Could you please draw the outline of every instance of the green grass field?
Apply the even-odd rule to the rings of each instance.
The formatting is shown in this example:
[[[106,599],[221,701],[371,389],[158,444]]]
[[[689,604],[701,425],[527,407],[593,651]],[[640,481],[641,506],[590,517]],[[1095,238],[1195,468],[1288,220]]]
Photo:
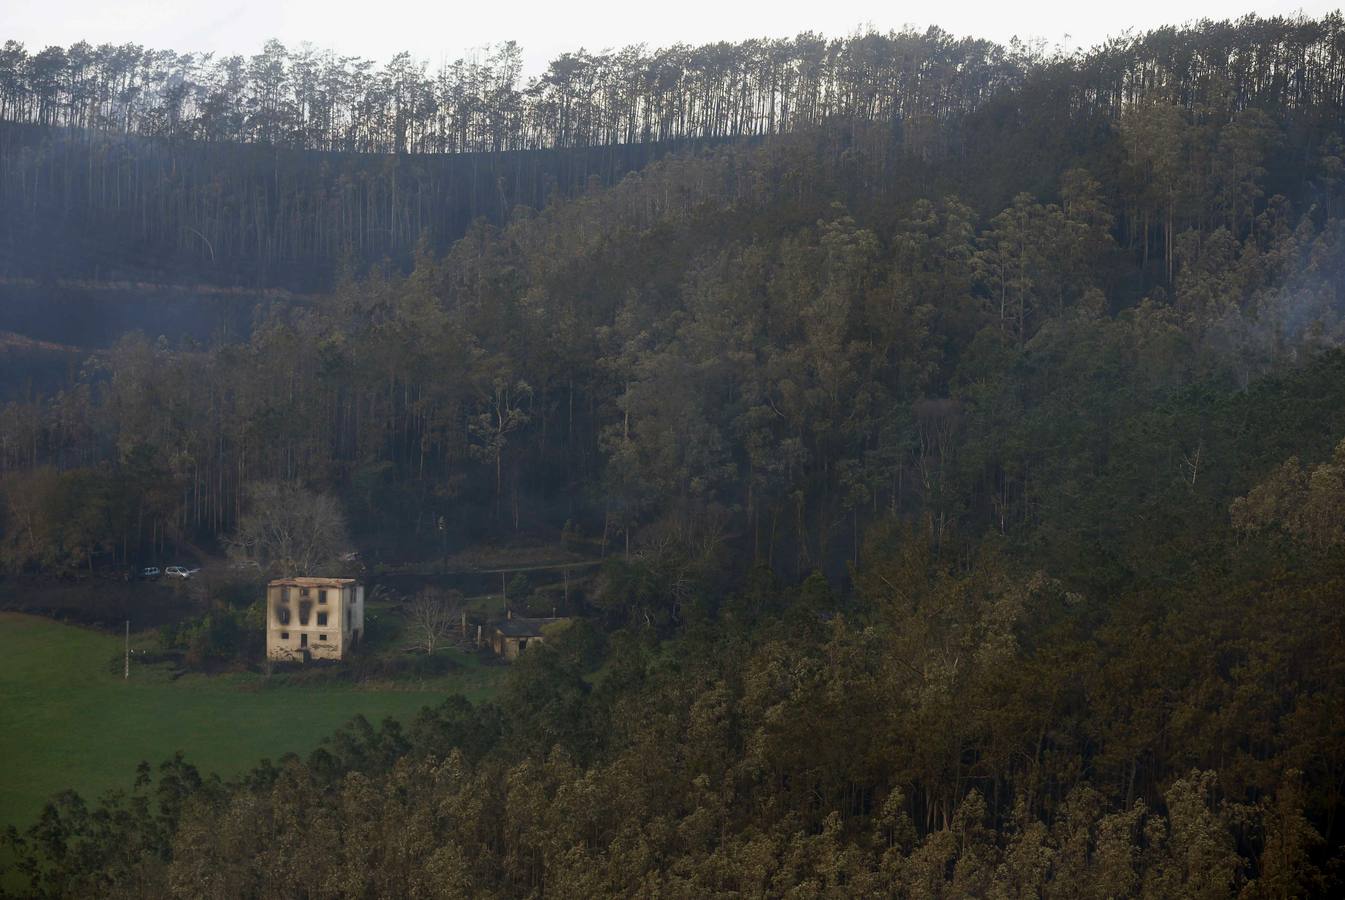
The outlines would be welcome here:
[[[227,777],[247,770],[264,757],[277,758],[287,752],[307,753],[352,716],[360,713],[376,723],[387,715],[407,721],[423,706],[437,704],[446,694],[457,691],[476,701],[494,692],[501,668],[480,666],[474,657],[463,656],[464,669],[438,680],[370,689],[337,683],[286,684],[283,677],[267,681],[258,675],[187,675],[173,681],[164,667],[137,666],[133,658],[130,681],[122,678],[122,638],[33,616],[0,612],[0,825],[30,825],[49,796],[69,786],[91,801],[110,788],[129,788],[138,762],[145,760],[156,766],[179,750],[202,771]],[[132,646],[151,644],[152,635],[132,636]]]

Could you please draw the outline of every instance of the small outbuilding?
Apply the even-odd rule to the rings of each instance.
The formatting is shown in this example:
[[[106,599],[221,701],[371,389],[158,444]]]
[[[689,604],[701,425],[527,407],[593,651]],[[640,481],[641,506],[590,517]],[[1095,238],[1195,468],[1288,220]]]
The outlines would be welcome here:
[[[505,620],[496,622],[490,626],[490,645],[493,652],[506,661],[513,661],[530,645],[544,643],[549,633],[554,633],[553,626],[568,621],[565,617],[547,617],[533,618],[514,616],[511,612]]]

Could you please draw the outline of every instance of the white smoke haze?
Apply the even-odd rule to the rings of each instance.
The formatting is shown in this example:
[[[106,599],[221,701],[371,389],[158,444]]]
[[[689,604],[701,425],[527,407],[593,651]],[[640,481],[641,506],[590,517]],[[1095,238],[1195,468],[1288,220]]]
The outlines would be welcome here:
[[[1264,249],[1250,241],[1228,267],[1223,307],[1197,311],[1190,307],[1190,296],[1179,287],[1175,304],[1186,313],[1199,352],[1209,367],[1231,369],[1243,386],[1283,365],[1307,360],[1321,350],[1345,346],[1345,223],[1334,219],[1319,231],[1308,216],[1294,230],[1275,235]],[[1178,282],[1193,280],[1190,273],[1181,274]],[[1263,284],[1255,284],[1258,274],[1264,278]]]

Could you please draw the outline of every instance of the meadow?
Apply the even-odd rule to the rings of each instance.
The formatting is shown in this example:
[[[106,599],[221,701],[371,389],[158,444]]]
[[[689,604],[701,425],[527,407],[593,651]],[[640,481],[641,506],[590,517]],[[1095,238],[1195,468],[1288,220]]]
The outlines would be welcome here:
[[[480,665],[474,657],[462,655],[462,669],[432,680],[370,686],[244,673],[216,675],[188,674],[175,679],[167,667],[140,664],[133,654],[129,681],[123,678],[123,638],[103,632],[18,613],[0,613],[0,827],[33,823],[47,797],[71,787],[90,801],[113,788],[129,788],[140,760],[156,765],[179,751],[204,774],[214,772],[225,778],[246,771],[266,756],[274,760],[289,752],[305,754],[357,713],[376,723],[387,716],[407,720],[423,707],[439,703],[448,693],[461,693],[476,702],[492,693],[502,669]],[[152,646],[154,634],[132,635],[132,648]]]

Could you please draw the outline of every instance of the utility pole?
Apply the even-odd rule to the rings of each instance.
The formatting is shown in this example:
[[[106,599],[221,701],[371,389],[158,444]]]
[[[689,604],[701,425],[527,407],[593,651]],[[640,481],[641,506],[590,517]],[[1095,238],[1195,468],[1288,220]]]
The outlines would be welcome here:
[[[124,667],[124,680],[129,680],[129,619],[127,619],[125,625],[125,644]]]
[[[446,519],[443,515],[439,515],[437,523],[437,529],[440,535],[441,547],[441,574],[446,574],[447,570],[447,548]]]

